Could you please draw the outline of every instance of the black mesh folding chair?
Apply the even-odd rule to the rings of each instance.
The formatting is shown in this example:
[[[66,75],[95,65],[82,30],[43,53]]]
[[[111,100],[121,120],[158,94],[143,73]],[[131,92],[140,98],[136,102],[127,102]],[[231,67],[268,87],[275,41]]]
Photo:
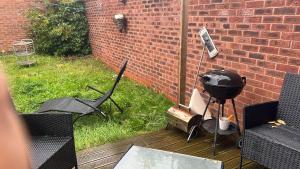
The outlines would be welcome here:
[[[91,86],[87,86],[87,88],[93,90],[97,92],[102,95],[98,98],[99,99],[93,100],[82,99],[70,97],[54,99],[44,102],[36,113],[44,113],[56,111],[61,112],[65,112],[74,113],[79,115],[74,121],[74,122],[80,118],[80,117],[93,113],[99,113],[105,117],[106,117],[106,115],[100,108],[100,107],[105,101],[109,100],[117,107],[120,112],[124,112],[123,111],[120,107],[111,97],[117,85],[121,79],[126,69],[127,63],[128,61],[126,60],[123,65],[116,79],[114,84],[111,89],[106,92],[102,92]]]

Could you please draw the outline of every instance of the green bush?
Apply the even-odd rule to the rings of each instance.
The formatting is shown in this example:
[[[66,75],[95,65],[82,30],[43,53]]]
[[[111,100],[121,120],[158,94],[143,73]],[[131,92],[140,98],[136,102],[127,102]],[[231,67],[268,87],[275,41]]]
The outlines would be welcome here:
[[[89,54],[91,50],[88,38],[88,28],[87,19],[85,15],[85,10],[84,6],[83,1],[58,0],[54,2],[45,2],[45,8],[40,9],[38,8],[34,8],[28,11],[27,16],[30,22],[29,28],[29,32],[35,42],[35,45],[37,52],[46,54],[67,56],[74,55],[85,55]]]

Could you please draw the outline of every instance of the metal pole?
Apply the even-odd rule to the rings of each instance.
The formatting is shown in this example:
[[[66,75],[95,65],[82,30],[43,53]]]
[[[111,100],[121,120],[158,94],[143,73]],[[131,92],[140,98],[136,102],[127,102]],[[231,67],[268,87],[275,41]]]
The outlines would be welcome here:
[[[193,89],[195,89],[198,79],[198,78],[200,71],[201,66],[203,61],[204,53],[205,55],[205,50],[206,46],[204,45],[203,44],[203,48],[201,57],[199,63],[197,72],[196,77],[194,84]]]

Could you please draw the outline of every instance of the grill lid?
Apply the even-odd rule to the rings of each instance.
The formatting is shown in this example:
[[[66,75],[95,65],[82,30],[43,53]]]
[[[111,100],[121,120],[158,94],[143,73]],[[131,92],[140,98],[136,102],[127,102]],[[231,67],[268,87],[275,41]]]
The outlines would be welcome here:
[[[222,87],[243,87],[245,84],[245,80],[243,76],[243,78],[238,74],[235,72],[227,70],[221,69],[223,70],[214,70],[206,72],[205,74],[201,76],[202,82],[206,85]]]

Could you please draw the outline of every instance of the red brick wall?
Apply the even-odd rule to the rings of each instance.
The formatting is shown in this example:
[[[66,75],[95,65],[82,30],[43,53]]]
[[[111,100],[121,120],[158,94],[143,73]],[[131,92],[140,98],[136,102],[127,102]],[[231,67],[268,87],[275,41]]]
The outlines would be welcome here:
[[[203,0],[190,0],[190,11],[189,18],[190,22],[189,29],[188,59],[187,80],[188,86],[187,92],[187,97],[190,95],[196,69],[196,65],[200,57],[201,47],[198,36],[199,27],[206,26],[219,49],[220,53],[216,59],[212,60],[205,59],[205,67],[202,72],[212,69],[221,68],[236,70],[242,75],[247,77],[247,85],[243,92],[237,99],[237,103],[240,113],[245,105],[278,99],[283,79],[285,72],[299,73],[300,59],[300,0]]]
[[[247,86],[244,91],[237,99],[239,113],[244,105],[277,99],[279,94],[285,72],[299,73],[300,59],[300,0],[189,0],[189,29],[187,69],[187,89],[186,93],[187,101],[190,96],[202,47],[198,35],[198,31],[202,26],[206,26],[220,51],[220,55],[214,60],[205,60],[205,67],[202,72],[221,67],[238,71],[242,75],[247,77],[248,81]],[[109,65],[115,68],[124,57],[130,59],[128,75],[135,80],[161,91],[174,101],[176,100],[178,87],[178,67],[180,16],[180,7],[179,0],[128,0],[128,4],[124,6],[116,0],[106,0],[92,1],[88,0],[86,3],[88,8],[97,2],[103,2],[102,9],[89,8],[87,14],[89,20],[91,40],[94,55],[105,61]],[[111,18],[118,13],[124,13],[127,17],[129,22],[128,33],[119,33]]]
[[[86,0],[87,16],[89,20],[90,32],[90,39],[94,56],[98,57],[110,66],[116,68],[125,58],[129,59],[129,64],[126,74],[131,78],[151,87],[156,90],[164,93],[175,102],[177,96],[178,84],[178,59],[180,21],[180,7],[178,1],[170,0],[129,0],[125,6],[117,0]],[[112,20],[115,14],[124,13],[128,21],[128,33],[120,33]],[[102,3],[102,8],[98,3]]]
[[[28,8],[33,0],[0,0],[0,54],[2,50],[9,51],[13,50],[12,49],[12,45],[14,41],[19,40],[23,38],[26,38],[26,30],[25,32],[24,27],[26,24],[26,20],[24,14],[24,13]]]

